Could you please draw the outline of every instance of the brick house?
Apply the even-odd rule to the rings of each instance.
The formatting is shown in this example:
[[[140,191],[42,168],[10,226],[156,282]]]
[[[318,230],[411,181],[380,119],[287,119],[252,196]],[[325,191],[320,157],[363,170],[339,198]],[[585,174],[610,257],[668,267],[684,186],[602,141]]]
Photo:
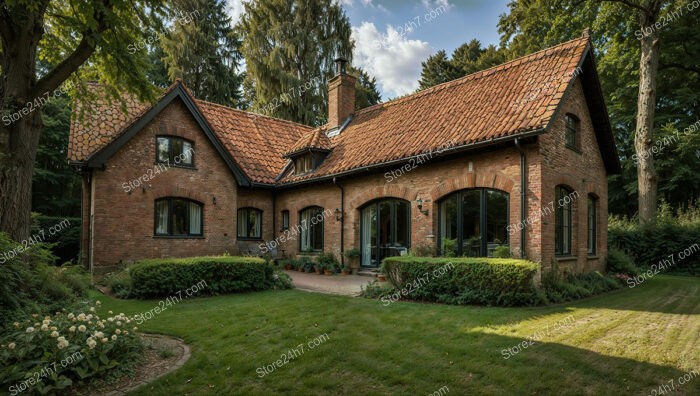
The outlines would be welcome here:
[[[396,100],[355,111],[355,79],[345,72],[345,62],[339,59],[335,76],[329,82],[328,124],[315,128],[196,100],[179,81],[169,87],[156,103],[140,103],[126,97],[126,113],[103,99],[77,105],[84,111],[72,121],[68,157],[81,171],[83,181],[82,228],[82,260],[96,271],[143,258],[269,252],[278,256],[332,252],[341,260],[346,250],[356,248],[362,253],[352,267],[377,268],[382,258],[417,249],[443,254],[490,256],[503,245],[514,255],[541,263],[545,271],[555,262],[561,270],[579,272],[603,269],[607,250],[607,175],[621,172],[588,34],[580,38]]]

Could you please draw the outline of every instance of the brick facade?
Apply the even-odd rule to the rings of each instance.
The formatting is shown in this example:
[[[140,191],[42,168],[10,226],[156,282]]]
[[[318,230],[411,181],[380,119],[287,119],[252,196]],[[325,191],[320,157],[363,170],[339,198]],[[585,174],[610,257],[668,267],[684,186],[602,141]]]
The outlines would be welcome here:
[[[288,209],[290,227],[299,224],[299,211],[310,206],[319,206],[330,211],[324,222],[324,250],[341,255],[341,223],[345,250],[360,246],[360,212],[362,207],[375,199],[391,197],[410,201],[410,244],[435,246],[437,239],[437,201],[456,191],[480,187],[498,189],[509,194],[509,224],[520,224],[520,153],[512,141],[490,148],[447,156],[435,155],[396,177],[401,164],[378,171],[288,188],[239,187],[228,168],[181,101],[174,101],[109,160],[104,170],[94,170],[83,178],[83,260],[89,263],[91,255],[94,268],[100,270],[144,258],[207,255],[248,251],[281,235],[282,211]],[[576,82],[566,97],[549,130],[523,145],[527,159],[527,216],[537,219],[526,228],[526,257],[549,269],[555,261],[561,270],[576,272],[602,270],[607,247],[607,177],[580,82]],[[190,198],[203,204],[204,237],[196,238],[167,238],[154,236],[154,200],[167,196]],[[123,184],[136,179],[155,167],[155,139],[157,135],[181,136],[194,142],[195,169],[172,167],[129,193],[124,191]],[[554,199],[554,187],[561,184],[580,192],[580,199],[573,204],[573,250],[571,258],[554,258],[554,214],[540,216],[541,209]],[[263,211],[263,240],[236,240],[237,208],[253,207]],[[598,248],[596,257],[588,257],[586,250],[586,197],[590,193],[598,198]],[[581,153],[564,147],[564,115],[574,113],[581,121]],[[278,243],[277,253],[291,255],[299,254],[298,236],[292,240]],[[517,254],[521,249],[520,231],[514,231],[509,234],[511,250]],[[344,206],[343,220],[336,219],[336,210]],[[423,213],[416,208],[419,197],[423,204]],[[91,213],[94,224],[90,227]]]

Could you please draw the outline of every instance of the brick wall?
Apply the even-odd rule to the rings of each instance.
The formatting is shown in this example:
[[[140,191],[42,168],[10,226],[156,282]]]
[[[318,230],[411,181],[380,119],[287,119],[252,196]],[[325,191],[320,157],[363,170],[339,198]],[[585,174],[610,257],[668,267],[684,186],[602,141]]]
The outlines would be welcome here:
[[[607,200],[607,177],[580,80],[576,79],[575,84],[564,99],[560,110],[553,121],[550,132],[540,137],[539,154],[541,165],[542,204],[546,205],[554,200],[555,189],[556,185],[564,185],[579,192],[579,197],[573,201],[572,256],[557,258],[555,254],[555,215],[545,216],[542,223],[542,259],[543,267],[547,268],[553,263],[557,263],[560,271],[578,273],[597,270],[604,271],[604,264],[607,253],[607,219],[608,215]],[[597,229],[598,233],[597,253],[591,257],[587,253],[587,198],[590,193],[597,197]],[[565,146],[565,117],[568,112],[580,118],[580,153]]]

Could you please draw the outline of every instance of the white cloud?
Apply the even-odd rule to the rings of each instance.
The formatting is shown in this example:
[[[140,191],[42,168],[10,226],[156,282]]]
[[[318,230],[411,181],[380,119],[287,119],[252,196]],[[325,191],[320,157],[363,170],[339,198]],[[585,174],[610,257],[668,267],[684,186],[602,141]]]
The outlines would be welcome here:
[[[452,6],[449,2],[449,0],[421,0],[421,2],[427,10],[433,10],[437,8],[442,8],[446,11],[448,11]]]
[[[364,69],[371,75],[376,77],[382,91],[386,97],[394,97],[413,92],[417,88],[421,70],[421,62],[432,54],[433,50],[427,42],[416,40],[410,40],[389,25],[385,34],[380,32],[373,23],[363,22],[360,26],[352,28],[352,34],[356,44],[353,56],[354,63]]]
[[[228,0],[226,10],[229,15],[232,19],[232,25],[237,24],[241,18],[241,17],[245,10],[243,4],[243,0]]]

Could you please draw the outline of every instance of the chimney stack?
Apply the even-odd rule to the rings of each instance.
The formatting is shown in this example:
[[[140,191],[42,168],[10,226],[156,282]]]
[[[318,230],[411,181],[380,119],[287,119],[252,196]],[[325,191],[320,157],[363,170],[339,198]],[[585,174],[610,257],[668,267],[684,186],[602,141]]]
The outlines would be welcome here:
[[[336,128],[343,124],[348,117],[354,113],[355,105],[355,88],[356,78],[348,74],[346,68],[347,60],[343,58],[338,58],[335,60],[336,66],[336,75],[329,81],[328,90],[328,125],[329,129]]]

